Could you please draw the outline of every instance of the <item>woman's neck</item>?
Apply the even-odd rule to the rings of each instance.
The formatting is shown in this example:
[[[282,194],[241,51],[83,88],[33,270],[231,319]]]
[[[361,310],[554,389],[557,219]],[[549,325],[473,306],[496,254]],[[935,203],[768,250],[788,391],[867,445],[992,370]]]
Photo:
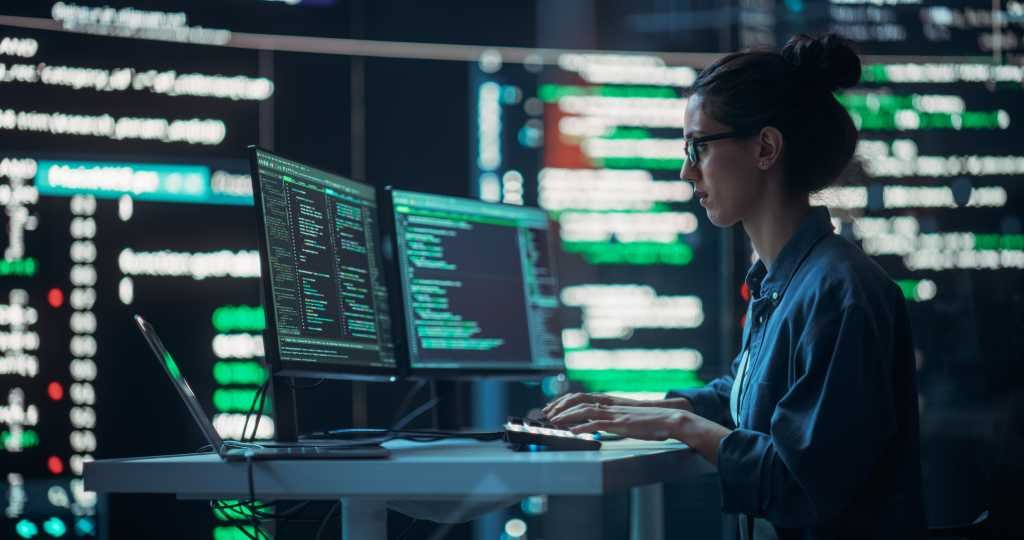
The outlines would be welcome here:
[[[744,228],[761,260],[770,268],[785,245],[798,229],[802,220],[810,210],[809,198],[805,196],[786,196],[780,193],[769,193],[762,201],[742,222]]]

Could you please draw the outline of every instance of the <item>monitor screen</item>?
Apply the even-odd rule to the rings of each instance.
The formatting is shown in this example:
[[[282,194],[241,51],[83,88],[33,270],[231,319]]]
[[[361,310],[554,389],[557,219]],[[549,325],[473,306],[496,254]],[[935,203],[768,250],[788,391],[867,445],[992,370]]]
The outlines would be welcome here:
[[[254,192],[261,231],[259,241],[268,328],[264,335],[267,357],[278,374],[349,378],[395,375],[396,369],[387,313],[387,293],[379,265],[376,195],[372,186],[351,180],[254,148],[252,154]]]
[[[557,372],[564,369],[557,283],[554,274],[547,216],[542,210],[482,202],[474,200],[390,189],[389,230],[392,226],[400,304],[393,312],[403,318],[410,373],[446,376]]]

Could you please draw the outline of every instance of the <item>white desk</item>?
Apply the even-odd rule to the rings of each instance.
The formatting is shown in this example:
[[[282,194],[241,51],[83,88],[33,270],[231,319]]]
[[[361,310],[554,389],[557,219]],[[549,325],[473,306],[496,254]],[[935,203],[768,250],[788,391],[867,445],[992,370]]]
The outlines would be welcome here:
[[[533,495],[598,495],[631,488],[631,539],[660,540],[664,537],[660,483],[714,472],[714,468],[696,453],[681,443],[655,443],[626,440],[605,443],[601,451],[547,452],[513,452],[499,442],[488,443],[456,440],[433,443],[387,442],[392,458],[384,460],[283,460],[254,462],[253,473],[256,496],[263,499],[341,499],[343,539],[386,540],[386,509],[390,506],[398,510],[425,501],[448,502],[452,510],[446,521],[461,521],[485,506],[512,502]],[[212,453],[187,455],[101,460],[85,464],[85,489],[102,493],[174,494],[182,499],[248,499],[247,466],[244,462],[225,462]]]

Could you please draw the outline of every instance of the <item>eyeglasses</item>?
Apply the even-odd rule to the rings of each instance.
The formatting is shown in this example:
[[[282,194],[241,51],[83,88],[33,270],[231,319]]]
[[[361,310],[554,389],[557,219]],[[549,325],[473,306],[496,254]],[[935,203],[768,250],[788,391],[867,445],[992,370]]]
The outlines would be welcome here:
[[[740,138],[750,136],[755,132],[745,131],[733,131],[719,134],[716,134],[693,138],[684,138],[684,145],[688,162],[693,166],[698,166],[700,162],[700,156],[698,146],[705,143],[720,140],[732,138]]]

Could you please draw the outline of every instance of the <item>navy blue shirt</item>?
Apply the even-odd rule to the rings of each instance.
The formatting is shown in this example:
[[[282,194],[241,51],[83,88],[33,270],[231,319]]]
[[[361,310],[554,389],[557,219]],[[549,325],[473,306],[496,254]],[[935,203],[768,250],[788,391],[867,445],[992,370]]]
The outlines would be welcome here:
[[[853,244],[834,233],[827,209],[815,208],[804,218],[769,270],[758,260],[745,277],[751,296],[743,332],[743,344],[730,373],[701,389],[673,392],[669,396],[689,398],[697,414],[735,430],[721,441],[718,464],[724,511],[768,520],[779,538],[910,538],[923,536],[925,524],[919,450],[918,410],[914,355],[908,318],[901,290],[878,265]],[[739,425],[735,426],[729,411],[730,392],[745,349],[749,353],[738,404]]]

